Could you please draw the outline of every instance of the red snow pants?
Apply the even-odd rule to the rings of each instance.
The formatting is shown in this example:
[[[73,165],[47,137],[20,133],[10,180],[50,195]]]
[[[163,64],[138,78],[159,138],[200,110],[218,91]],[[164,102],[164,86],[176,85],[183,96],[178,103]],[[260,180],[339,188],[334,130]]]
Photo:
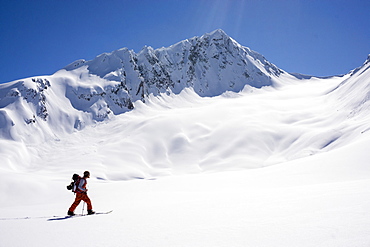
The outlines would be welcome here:
[[[86,193],[80,193],[78,192],[77,191],[75,200],[69,209],[69,211],[74,212],[74,211],[81,201],[81,200],[87,203],[87,210],[92,210],[92,206],[91,201],[87,195]]]

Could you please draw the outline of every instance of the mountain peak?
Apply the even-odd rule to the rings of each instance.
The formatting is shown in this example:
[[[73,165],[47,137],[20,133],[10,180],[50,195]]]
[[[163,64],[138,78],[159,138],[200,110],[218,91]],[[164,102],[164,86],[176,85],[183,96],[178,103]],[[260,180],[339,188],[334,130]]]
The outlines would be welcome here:
[[[230,37],[221,29],[217,29],[209,33],[210,36],[215,37]]]
[[[217,29],[209,33],[207,33],[200,37],[201,40],[208,39],[209,39],[213,42],[226,41],[230,39],[230,35],[229,37],[222,29]]]

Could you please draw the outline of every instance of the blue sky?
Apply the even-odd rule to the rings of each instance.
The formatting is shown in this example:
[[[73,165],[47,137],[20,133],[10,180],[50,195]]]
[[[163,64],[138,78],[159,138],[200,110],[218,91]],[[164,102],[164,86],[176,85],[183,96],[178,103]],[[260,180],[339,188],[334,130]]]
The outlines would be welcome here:
[[[370,53],[370,1],[366,0],[229,0],[131,0],[19,0],[13,1],[1,0],[0,17],[0,83],[38,75],[49,75],[78,59],[90,60],[102,53],[126,47],[137,52],[146,44],[155,48],[166,47],[185,39],[204,34],[220,28],[242,45],[246,46],[264,55],[268,60],[286,71],[321,76],[343,74],[361,65]]]

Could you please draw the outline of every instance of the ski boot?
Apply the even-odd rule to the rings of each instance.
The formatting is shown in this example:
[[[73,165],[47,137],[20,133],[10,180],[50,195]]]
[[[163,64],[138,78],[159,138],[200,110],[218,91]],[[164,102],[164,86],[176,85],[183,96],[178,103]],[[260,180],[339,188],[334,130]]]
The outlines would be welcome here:
[[[66,213],[70,216],[74,216],[75,215],[74,212],[70,211],[69,211]]]

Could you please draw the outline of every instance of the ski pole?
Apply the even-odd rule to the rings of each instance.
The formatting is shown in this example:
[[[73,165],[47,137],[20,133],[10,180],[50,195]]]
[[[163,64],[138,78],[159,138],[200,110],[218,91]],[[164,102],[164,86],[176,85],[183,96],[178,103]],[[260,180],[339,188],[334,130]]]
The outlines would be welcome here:
[[[82,215],[83,215],[84,210],[85,202],[83,202]]]

